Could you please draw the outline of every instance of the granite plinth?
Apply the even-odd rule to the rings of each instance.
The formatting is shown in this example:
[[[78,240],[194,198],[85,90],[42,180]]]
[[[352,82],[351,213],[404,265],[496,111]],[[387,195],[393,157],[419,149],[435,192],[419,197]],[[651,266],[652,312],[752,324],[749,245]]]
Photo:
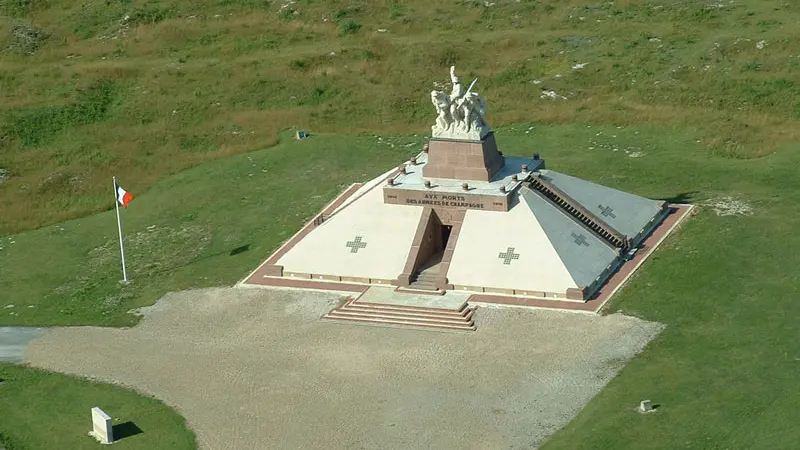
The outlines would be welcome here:
[[[429,158],[428,164],[424,169],[425,176],[429,178],[451,179],[469,181],[490,182],[504,166],[504,159],[497,149],[494,133],[490,133],[479,141],[469,141],[435,138],[430,139],[428,152]]]
[[[429,178],[427,169],[430,163],[431,154],[423,154],[416,158],[415,163],[405,166],[405,173],[399,173],[393,179],[392,184],[383,187],[384,203],[423,206],[431,206],[439,213],[445,210],[460,210],[471,209],[493,211],[508,211],[513,203],[513,193],[530,177],[532,172],[544,167],[544,160],[540,159],[500,156],[503,161],[502,168],[495,173],[493,179],[486,181],[467,181],[459,179],[439,178]],[[522,166],[527,166],[527,171],[522,170]]]

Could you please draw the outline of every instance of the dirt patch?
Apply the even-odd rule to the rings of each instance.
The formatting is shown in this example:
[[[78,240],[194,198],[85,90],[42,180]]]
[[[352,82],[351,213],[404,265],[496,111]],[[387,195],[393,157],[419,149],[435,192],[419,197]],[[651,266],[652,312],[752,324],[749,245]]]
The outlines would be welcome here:
[[[35,366],[124,384],[160,398],[177,408],[197,434],[201,449],[324,448],[532,448],[565,424],[621,369],[622,365],[662,330],[661,325],[621,315],[601,316],[510,308],[480,308],[476,316],[476,333],[443,333],[329,323],[317,319],[336,305],[341,295],[295,291],[233,288],[170,293],[153,306],[140,310],[145,319],[131,330],[87,327],[53,329],[30,344],[25,360]]]
[[[705,202],[704,205],[711,208],[719,216],[748,216],[753,214],[753,210],[751,206],[743,201],[729,196],[724,196],[711,199]]]

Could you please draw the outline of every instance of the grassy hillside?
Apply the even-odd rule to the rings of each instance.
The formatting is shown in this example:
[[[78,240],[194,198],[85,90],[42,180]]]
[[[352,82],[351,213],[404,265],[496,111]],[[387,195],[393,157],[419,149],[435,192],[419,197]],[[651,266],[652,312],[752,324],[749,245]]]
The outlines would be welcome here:
[[[142,192],[166,175],[201,162],[274,144],[279,131],[292,125],[324,132],[382,134],[425,134],[429,128],[433,112],[426,92],[447,81],[447,66],[455,62],[463,79],[480,78],[478,88],[489,100],[489,122],[494,125],[531,121],[546,123],[667,124],[693,129],[703,145],[696,150],[736,158],[762,156],[798,138],[800,113],[800,3],[782,0],[687,0],[663,2],[627,0],[595,2],[569,0],[487,1],[375,1],[158,0],[148,1],[110,0],[96,2],[10,0],[0,3],[0,173],[0,236],[109,208],[111,175],[117,175],[132,193]],[[556,92],[556,98],[542,97],[543,90]]]

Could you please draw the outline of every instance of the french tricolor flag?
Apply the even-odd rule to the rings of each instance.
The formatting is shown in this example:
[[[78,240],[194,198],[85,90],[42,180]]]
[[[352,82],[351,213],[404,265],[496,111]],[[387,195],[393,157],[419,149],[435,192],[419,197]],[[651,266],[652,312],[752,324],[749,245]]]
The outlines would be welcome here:
[[[118,183],[115,183],[116,187],[116,194],[117,200],[122,206],[126,208],[128,204],[132,199],[133,195],[124,190]]]

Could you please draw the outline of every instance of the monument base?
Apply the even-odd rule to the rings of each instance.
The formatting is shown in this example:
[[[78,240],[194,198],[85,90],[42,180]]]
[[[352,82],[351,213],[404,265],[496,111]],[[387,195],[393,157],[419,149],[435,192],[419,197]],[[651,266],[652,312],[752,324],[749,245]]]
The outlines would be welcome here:
[[[428,154],[428,162],[423,171],[423,176],[429,178],[452,179],[489,182],[504,167],[504,160],[497,147],[493,131],[479,141],[469,141],[437,138],[433,138],[429,141]]]
[[[95,439],[98,443],[106,445],[110,445],[114,443],[113,441],[108,441],[106,437],[95,431],[89,431],[88,434],[91,437]]]

